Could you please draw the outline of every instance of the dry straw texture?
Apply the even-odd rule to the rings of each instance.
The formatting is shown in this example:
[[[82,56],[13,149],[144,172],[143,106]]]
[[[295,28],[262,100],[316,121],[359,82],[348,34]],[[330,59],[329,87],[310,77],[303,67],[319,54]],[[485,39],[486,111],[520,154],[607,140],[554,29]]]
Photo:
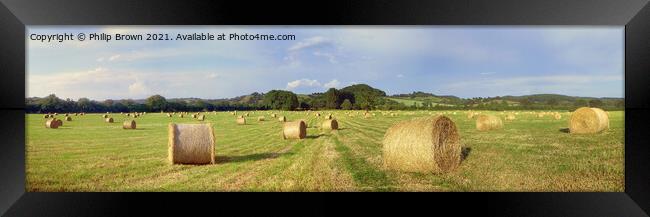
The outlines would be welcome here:
[[[332,120],[325,120],[322,124],[322,129],[333,130],[337,130],[338,128],[338,122],[334,119],[330,119]]]
[[[301,121],[285,122],[283,128],[283,138],[286,139],[304,139],[306,136],[306,129],[307,127],[304,121],[300,120]]]
[[[106,118],[105,121],[105,122],[109,123],[113,123],[114,122],[113,118],[109,117],[110,118]]]
[[[383,144],[383,161],[386,168],[402,171],[411,172],[431,172],[436,173],[452,171],[459,166],[461,158],[461,146],[459,140],[459,135],[455,124],[452,120],[445,116],[435,116],[415,119],[398,123],[389,128],[384,135]]]
[[[211,164],[215,163],[215,154],[214,150],[215,144],[215,139],[213,129],[211,124],[178,124],[170,123],[168,127],[168,158],[171,163],[176,164]]]
[[[128,120],[123,122],[123,129],[136,129],[136,122],[133,120]]]
[[[48,120],[47,120],[45,124],[46,128],[50,128],[55,129],[59,127],[57,119],[50,119]]]
[[[196,118],[200,121],[204,121],[205,119],[205,115],[200,115]]]
[[[477,119],[476,120],[476,129],[480,131],[484,131],[500,129],[503,128],[503,123],[499,117],[492,115],[479,115]]]
[[[609,119],[607,113],[601,109],[595,108],[582,107],[573,112],[569,121],[569,129],[570,133],[580,134],[597,133],[609,129]]]
[[[241,125],[245,125],[246,123],[246,119],[242,117],[238,118],[237,117],[236,123],[237,121],[237,124]]]

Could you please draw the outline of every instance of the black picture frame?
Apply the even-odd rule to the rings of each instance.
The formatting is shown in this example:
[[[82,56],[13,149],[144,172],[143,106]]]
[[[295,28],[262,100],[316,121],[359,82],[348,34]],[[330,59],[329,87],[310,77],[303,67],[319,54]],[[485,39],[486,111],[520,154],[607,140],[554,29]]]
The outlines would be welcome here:
[[[318,215],[324,213],[340,213],[349,209],[368,215],[372,213],[409,215],[420,211],[432,214],[438,210],[460,214],[474,210],[485,216],[647,216],[650,211],[650,149],[646,124],[650,118],[650,8],[645,0],[626,1],[606,0],[576,1],[551,0],[431,1],[395,1],[379,0],[291,2],[265,1],[258,2],[208,1],[177,2],[169,1],[84,1],[80,0],[48,1],[0,0],[0,121],[0,214],[12,216],[130,216],[142,211],[148,215],[191,215],[195,213],[220,214],[231,211],[244,216],[256,211],[264,215]],[[47,193],[25,192],[25,46],[27,25],[602,25],[625,26],[625,192],[531,193],[527,192],[509,193],[309,193]]]

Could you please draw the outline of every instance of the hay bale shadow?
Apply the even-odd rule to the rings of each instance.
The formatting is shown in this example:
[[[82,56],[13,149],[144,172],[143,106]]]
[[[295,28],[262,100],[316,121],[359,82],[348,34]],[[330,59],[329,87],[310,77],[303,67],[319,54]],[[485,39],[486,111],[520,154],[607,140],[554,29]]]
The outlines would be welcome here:
[[[319,134],[317,135],[308,135],[304,138],[315,139],[316,139],[320,137],[327,137],[331,135],[327,134]]]
[[[570,133],[570,132],[569,128],[562,128],[558,130],[561,132],[566,133]]]
[[[469,155],[472,149],[471,147],[463,147],[461,151],[461,162],[465,160]]]
[[[255,161],[267,159],[273,159],[287,153],[256,153],[258,154],[254,154],[235,156],[215,156],[215,161],[217,164],[228,163],[235,163],[240,162]]]

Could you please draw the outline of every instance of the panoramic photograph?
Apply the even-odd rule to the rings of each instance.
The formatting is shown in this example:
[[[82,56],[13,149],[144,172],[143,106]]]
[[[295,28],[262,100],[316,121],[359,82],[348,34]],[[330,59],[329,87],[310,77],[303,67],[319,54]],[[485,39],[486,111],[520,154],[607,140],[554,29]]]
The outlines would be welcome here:
[[[624,27],[546,26],[326,26],[320,27],[276,26],[27,26],[25,120],[26,192],[247,192],[251,191],[276,192],[420,191],[425,192],[624,192],[624,110]]]

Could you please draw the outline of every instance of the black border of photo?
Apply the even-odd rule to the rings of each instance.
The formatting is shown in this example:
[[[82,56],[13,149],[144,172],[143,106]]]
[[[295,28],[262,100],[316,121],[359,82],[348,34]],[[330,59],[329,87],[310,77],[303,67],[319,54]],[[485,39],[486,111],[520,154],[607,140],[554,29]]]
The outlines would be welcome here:
[[[463,215],[475,212],[482,216],[647,216],[650,211],[650,149],[646,124],[650,119],[650,97],[650,7],[647,0],[623,1],[609,0],[573,1],[556,0],[426,1],[407,0],[307,1],[298,2],[286,1],[191,1],[84,1],[80,0],[50,1],[0,0],[0,119],[3,123],[0,127],[0,211],[4,216],[132,216],[139,211],[148,215],[171,215],[192,216],[200,213],[214,215],[233,213],[237,215],[323,215],[328,212],[332,215],[360,213],[366,215],[377,213],[386,215],[397,214],[404,216],[418,213]],[[566,25],[589,26],[625,26],[625,192],[545,192],[385,193],[241,193],[226,192],[204,193],[105,193],[47,193],[25,192],[25,61],[26,29],[27,25]]]

